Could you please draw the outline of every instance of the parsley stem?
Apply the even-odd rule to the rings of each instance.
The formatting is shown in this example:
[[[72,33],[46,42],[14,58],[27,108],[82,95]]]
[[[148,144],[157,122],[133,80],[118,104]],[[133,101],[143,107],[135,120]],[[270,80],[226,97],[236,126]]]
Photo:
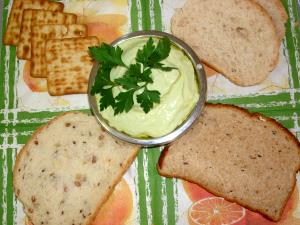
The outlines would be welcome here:
[[[147,89],[147,87],[148,83],[143,84],[145,85],[139,86],[136,90],[136,91],[142,89],[143,88]]]
[[[130,68],[124,63],[123,62],[122,66],[128,69]]]

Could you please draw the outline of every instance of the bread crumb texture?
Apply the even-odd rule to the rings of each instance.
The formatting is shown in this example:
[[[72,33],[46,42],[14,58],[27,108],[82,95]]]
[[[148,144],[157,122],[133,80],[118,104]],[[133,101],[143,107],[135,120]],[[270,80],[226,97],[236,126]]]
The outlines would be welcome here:
[[[277,64],[279,52],[280,43],[276,33],[275,25],[265,10],[253,1],[245,0],[188,0],[182,9],[178,10],[172,18],[171,24],[172,33],[187,42],[195,51],[201,60],[221,73],[234,83],[241,86],[249,86],[257,84],[264,81]]]
[[[279,219],[285,204],[293,190],[295,184],[296,174],[300,167],[300,156],[299,158],[300,147],[299,143],[293,135],[275,121],[258,114],[251,114],[244,110],[233,106],[215,105],[207,105],[203,114],[190,131],[181,138],[172,144],[161,156],[158,168],[160,174],[171,177],[179,177],[197,183],[211,192],[217,195],[224,197],[229,200],[237,202],[253,210],[260,212],[269,218],[275,221]]]
[[[34,225],[84,225],[90,223],[98,209],[104,202],[112,191],[114,187],[134,159],[137,153],[137,147],[130,144],[119,141],[106,134],[97,123],[94,117],[81,113],[70,112],[62,115],[56,118],[36,132],[18,155],[14,170],[14,189],[17,197],[23,204],[25,212]]]
[[[288,19],[288,15],[281,1],[282,0],[253,0],[256,2],[264,8],[271,17],[274,23],[276,29],[277,35],[280,41],[284,38],[285,34],[285,23],[286,23]]]

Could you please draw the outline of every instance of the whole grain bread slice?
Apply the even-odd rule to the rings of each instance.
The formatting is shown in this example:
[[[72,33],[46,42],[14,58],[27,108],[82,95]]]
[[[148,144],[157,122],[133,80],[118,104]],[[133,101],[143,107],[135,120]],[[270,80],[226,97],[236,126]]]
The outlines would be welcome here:
[[[46,24],[48,25],[38,25],[32,27],[31,50],[32,55],[31,64],[31,68],[30,75],[33,77],[46,78],[47,76],[45,57],[45,46],[47,39],[58,39],[78,37],[82,37],[86,36],[87,32],[86,26],[77,24],[63,25],[61,24],[53,25]]]
[[[17,47],[17,56],[19,59],[23,59],[30,60],[31,58],[31,46],[32,30],[32,26],[46,24],[75,24],[77,19],[77,17],[75,14],[58,12],[49,11],[45,10],[28,9],[24,10],[23,15],[19,43]]]
[[[92,59],[89,54],[88,47],[95,46],[99,44],[97,37],[82,37],[74,38],[58,39],[48,40],[46,43],[46,53],[45,58],[47,70],[47,79],[48,91],[50,95],[57,96],[71,94],[87,93],[88,83],[89,78],[93,63]]]
[[[18,45],[22,19],[23,11],[26,9],[42,9],[52,11],[63,11],[64,7],[63,3],[50,1],[46,0],[14,0],[12,6],[9,16],[9,17],[5,34],[3,38],[3,43],[7,45]]]
[[[220,196],[254,210],[275,221],[279,220],[285,205],[294,188],[296,179],[296,173],[300,168],[300,145],[295,136],[274,120],[263,116],[259,114],[251,114],[246,110],[236,107],[228,105],[213,105],[207,104],[202,115],[188,132],[163,151],[160,157],[157,168],[159,173],[163,176],[181,178],[198,184],[204,188],[218,196]]]
[[[273,21],[263,8],[253,1],[245,0],[188,0],[183,8],[177,11],[172,18],[172,23],[171,25],[172,33],[187,42],[195,51],[203,62],[220,72],[235,84],[242,86],[249,86],[257,84],[264,81],[277,64],[280,44]]]
[[[94,117],[78,112],[70,112],[61,115],[52,120],[46,125],[37,130],[30,139],[17,156],[14,171],[13,181],[15,194],[24,206],[25,213],[33,224],[64,225],[68,224],[81,225],[86,225],[90,224],[96,214],[137,155],[138,150],[138,146],[129,144],[115,139],[101,129]]]
[[[277,34],[280,41],[284,38],[285,34],[285,24],[288,18],[287,12],[286,11],[280,0],[254,0],[263,7],[271,17],[275,25]]]

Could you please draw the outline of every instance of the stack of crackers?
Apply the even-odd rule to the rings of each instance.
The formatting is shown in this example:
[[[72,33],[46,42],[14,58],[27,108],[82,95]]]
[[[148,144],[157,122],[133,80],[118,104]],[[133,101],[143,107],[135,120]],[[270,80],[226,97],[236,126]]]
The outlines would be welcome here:
[[[31,67],[30,76],[37,78],[43,78],[47,79],[48,91],[50,95],[56,96],[68,94],[86,93],[87,89],[89,76],[92,65],[92,60],[88,53],[88,47],[98,45],[99,41],[96,37],[87,37],[87,29],[85,25],[77,24],[77,15],[63,12],[64,6],[62,3],[45,0],[14,0],[8,21],[7,29],[3,39],[4,44],[17,46],[17,58],[31,61]]]

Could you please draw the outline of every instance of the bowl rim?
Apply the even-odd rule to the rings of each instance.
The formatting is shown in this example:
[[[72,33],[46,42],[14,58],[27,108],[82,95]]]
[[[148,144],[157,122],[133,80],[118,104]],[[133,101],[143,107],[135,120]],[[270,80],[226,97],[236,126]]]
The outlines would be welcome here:
[[[194,108],[190,113],[186,119],[171,132],[165,135],[159,137],[147,138],[138,138],[117,130],[116,128],[110,126],[108,122],[104,119],[100,113],[95,96],[90,94],[92,86],[93,86],[97,72],[100,66],[99,63],[95,63],[92,68],[89,79],[88,86],[88,99],[91,110],[97,121],[108,133],[117,138],[130,143],[140,145],[147,147],[163,146],[173,141],[177,138],[183,135],[191,126],[200,115],[205,105],[206,98],[207,92],[207,82],[205,72],[203,66],[198,57],[191,47],[190,47],[183,41],[171,34],[164,32],[151,30],[149,31],[139,31],[128,33],[120,37],[112,42],[111,45],[114,46],[123,42],[130,39],[144,37],[150,37],[159,38],[168,37],[172,43],[174,45],[184,52],[185,54],[190,60],[192,62],[197,80],[199,93],[199,98]]]

